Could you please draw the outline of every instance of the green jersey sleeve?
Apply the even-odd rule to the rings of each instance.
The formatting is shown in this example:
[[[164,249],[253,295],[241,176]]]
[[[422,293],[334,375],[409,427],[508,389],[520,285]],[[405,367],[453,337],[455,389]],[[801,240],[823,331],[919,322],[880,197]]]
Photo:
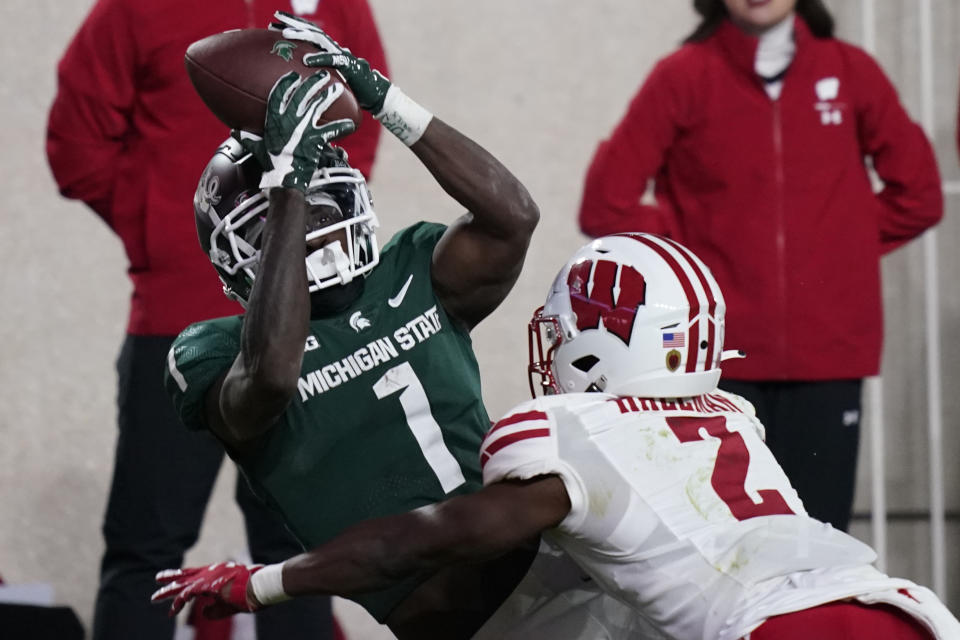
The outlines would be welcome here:
[[[418,222],[400,231],[391,238],[383,249],[383,264],[388,263],[395,267],[400,267],[405,260],[426,258],[428,261],[432,256],[433,250],[448,227],[442,223],[424,222]]]
[[[193,324],[185,329],[177,338],[169,351],[164,376],[165,387],[173,402],[175,410],[185,426],[192,430],[202,430],[207,428],[204,406],[207,391],[230,367],[240,350],[240,334],[241,322],[239,317],[230,317]]]

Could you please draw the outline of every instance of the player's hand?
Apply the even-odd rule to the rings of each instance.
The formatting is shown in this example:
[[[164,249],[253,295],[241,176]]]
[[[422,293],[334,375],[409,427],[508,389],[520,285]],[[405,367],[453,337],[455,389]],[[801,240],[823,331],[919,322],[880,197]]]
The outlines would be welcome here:
[[[302,80],[296,72],[290,72],[279,79],[269,94],[263,137],[243,131],[239,132],[239,140],[246,150],[254,155],[264,170],[260,185],[262,189],[277,187],[295,188],[305,192],[319,163],[322,148],[330,141],[354,131],[356,125],[348,118],[325,123],[319,121],[324,111],[341,96],[345,88],[339,83],[332,83],[324,87],[330,73],[323,71]]]
[[[155,578],[158,584],[164,585],[151,596],[151,602],[157,602],[173,598],[169,614],[172,618],[192,600],[206,601],[200,613],[208,618],[220,618],[243,612],[257,611],[261,606],[248,592],[248,584],[251,576],[264,565],[249,566],[228,562],[201,567],[164,570],[158,573]]]
[[[305,54],[303,58],[304,64],[311,67],[332,67],[339,70],[349,85],[361,107],[376,114],[382,110],[383,103],[391,82],[378,71],[371,68],[367,60],[356,57],[346,48],[342,47],[317,26],[311,22],[279,10],[274,17],[281,22],[270,27],[282,31],[283,38],[310,42],[320,48],[322,52]]]

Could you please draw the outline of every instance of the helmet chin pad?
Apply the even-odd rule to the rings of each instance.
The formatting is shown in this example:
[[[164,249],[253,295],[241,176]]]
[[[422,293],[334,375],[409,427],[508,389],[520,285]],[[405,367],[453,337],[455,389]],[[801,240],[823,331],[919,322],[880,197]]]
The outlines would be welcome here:
[[[350,258],[343,250],[340,240],[336,240],[310,253],[306,258],[307,277],[311,282],[310,288],[311,292],[335,285],[349,283],[353,278]]]

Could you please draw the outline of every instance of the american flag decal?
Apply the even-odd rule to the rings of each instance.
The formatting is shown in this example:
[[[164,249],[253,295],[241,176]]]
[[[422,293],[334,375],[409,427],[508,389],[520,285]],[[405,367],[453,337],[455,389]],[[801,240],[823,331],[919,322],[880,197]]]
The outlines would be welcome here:
[[[673,333],[666,333],[662,334],[662,346],[665,348],[681,348],[685,346],[685,334],[682,332],[675,332]]]

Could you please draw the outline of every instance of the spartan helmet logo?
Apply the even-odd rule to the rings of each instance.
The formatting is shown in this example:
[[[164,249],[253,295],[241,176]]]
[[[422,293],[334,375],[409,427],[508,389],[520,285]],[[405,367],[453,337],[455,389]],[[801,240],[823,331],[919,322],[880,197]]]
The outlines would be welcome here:
[[[584,260],[572,266],[567,279],[572,309],[576,317],[577,327],[580,331],[600,328],[601,321],[606,330],[620,338],[628,347],[638,307],[645,304],[646,284],[644,277],[632,267],[607,260]]]
[[[297,45],[289,41],[283,40],[277,40],[274,44],[270,53],[277,55],[286,61],[291,61],[293,56],[293,51]]]
[[[203,212],[207,212],[213,207],[219,204],[221,200],[220,189],[220,182],[219,177],[213,174],[212,170],[209,166],[204,172],[200,180],[197,191],[197,202]]]
[[[368,319],[364,317],[360,311],[356,311],[351,316],[349,320],[349,325],[358,333],[370,327],[371,323]]]

